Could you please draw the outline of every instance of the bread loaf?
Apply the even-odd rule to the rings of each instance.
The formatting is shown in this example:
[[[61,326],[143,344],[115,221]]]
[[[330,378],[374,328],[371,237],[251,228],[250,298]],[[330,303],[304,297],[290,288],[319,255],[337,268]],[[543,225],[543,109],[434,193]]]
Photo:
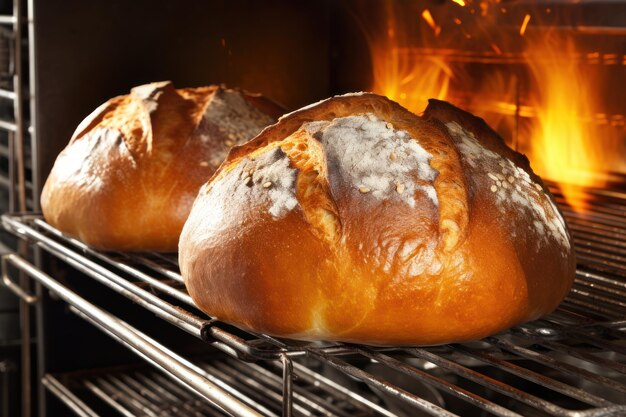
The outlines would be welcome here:
[[[68,145],[58,157],[43,189],[41,203],[44,217],[50,224],[96,248],[110,250],[139,251],[175,251],[183,224],[199,189],[221,163],[231,146],[254,137],[262,128],[275,121],[282,112],[279,106],[261,96],[217,86],[176,89],[171,82],[159,82],[132,88],[130,95],[113,98],[99,107],[78,126]]]
[[[331,98],[288,114],[247,143],[233,148],[225,162],[199,193],[182,233],[179,246],[179,262],[186,286],[197,305],[209,315],[246,329],[294,339],[343,341],[381,345],[437,344],[481,338],[553,311],[568,292],[575,273],[575,260],[569,231],[548,190],[533,172],[526,157],[510,149],[484,121],[445,102],[432,100],[421,118],[396,103],[375,94],[359,93]]]

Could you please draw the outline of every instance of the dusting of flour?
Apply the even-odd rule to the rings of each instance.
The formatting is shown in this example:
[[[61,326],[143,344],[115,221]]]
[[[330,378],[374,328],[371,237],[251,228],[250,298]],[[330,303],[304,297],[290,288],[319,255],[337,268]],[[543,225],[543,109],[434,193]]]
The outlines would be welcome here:
[[[318,121],[306,123],[302,126],[320,141],[324,148],[330,171],[360,192],[380,200],[395,199],[415,208],[417,195],[425,195],[436,208],[439,203],[433,184],[438,172],[430,166],[431,155],[404,131],[395,129],[388,123],[371,114],[339,118],[329,121]],[[289,157],[279,148],[275,148],[253,159],[244,158],[224,179],[232,193],[229,199],[239,200],[241,204],[255,204],[259,201],[267,201],[269,214],[276,218],[283,217],[297,206],[296,185],[298,170],[291,167]]]
[[[215,168],[219,166],[232,146],[242,143],[254,137],[265,127],[274,122],[271,117],[262,112],[248,102],[239,91],[219,88],[216,92],[205,111],[197,133],[202,141],[207,144],[212,144],[209,163]],[[211,138],[216,129],[224,139],[223,143],[213,144]]]
[[[268,211],[274,218],[282,218],[298,204],[295,192],[295,187],[298,171],[290,166],[290,161],[286,154],[279,148],[275,148],[259,156],[254,160],[246,158],[239,163],[232,171],[228,173],[225,180],[232,183],[227,186],[232,192],[230,199],[237,200],[242,204],[256,204],[265,200],[269,206]]]
[[[536,183],[525,170],[510,160],[482,146],[472,133],[467,131],[455,122],[450,122],[445,125],[457,144],[458,148],[464,161],[468,164],[472,172],[469,177],[476,181],[486,181],[498,209],[504,215],[512,209],[525,218],[530,218],[529,229],[540,237],[539,243],[548,243],[550,237],[555,240],[567,251],[571,248],[564,221],[554,204],[544,191],[540,184]],[[515,230],[522,222],[508,221],[514,227],[510,233],[515,236]]]
[[[319,121],[307,123],[302,126],[323,144],[329,165],[329,170],[338,170],[340,178],[348,178],[351,185],[362,193],[371,195],[378,199],[399,199],[412,207],[416,205],[415,193],[423,193],[438,207],[438,199],[433,184],[438,172],[430,166],[431,155],[414,140],[406,131],[394,129],[392,125],[371,114],[338,118],[331,121]]]

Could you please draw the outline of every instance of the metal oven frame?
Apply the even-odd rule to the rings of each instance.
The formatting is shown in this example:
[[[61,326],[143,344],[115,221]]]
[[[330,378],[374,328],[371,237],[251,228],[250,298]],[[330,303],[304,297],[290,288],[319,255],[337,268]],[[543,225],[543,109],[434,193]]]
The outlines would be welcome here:
[[[29,26],[31,128],[25,126],[22,106],[16,105],[15,122],[0,121],[0,129],[9,129],[14,135],[5,151],[17,165],[4,183],[12,187],[11,214],[2,215],[3,228],[20,239],[20,245],[2,256],[2,282],[21,299],[23,351],[23,416],[31,416],[31,309],[37,309],[36,322],[43,322],[43,300],[51,292],[48,302],[67,306],[68,314],[82,319],[138,356],[139,363],[120,367],[62,372],[44,372],[42,348],[37,356],[40,415],[45,415],[44,389],[79,416],[100,415],[93,405],[127,416],[154,415],[198,415],[273,416],[314,415],[395,416],[403,412],[412,415],[453,416],[463,406],[481,415],[591,417],[626,415],[626,211],[626,193],[614,190],[580,190],[591,197],[592,207],[585,215],[570,209],[554,183],[550,185],[574,235],[578,266],[574,287],[559,309],[549,316],[477,342],[434,347],[378,348],[338,343],[301,343],[240,331],[202,314],[185,291],[174,254],[101,253],[47,225],[37,210],[39,179],[35,130],[33,0],[29,0],[27,21],[22,16],[21,0],[15,0],[14,16],[0,16],[0,24],[12,24],[20,40],[25,21]],[[207,356],[191,357],[167,346],[169,341],[151,335],[140,325],[132,325],[127,318],[112,313],[63,279],[58,270],[49,270],[41,260],[46,257],[60,263],[67,270],[83,274],[94,287],[104,287],[206,346]],[[0,90],[0,97],[24,104],[22,68],[16,66],[15,92]],[[492,60],[491,56],[461,54],[453,59]],[[43,339],[43,332],[39,326],[35,339]]]

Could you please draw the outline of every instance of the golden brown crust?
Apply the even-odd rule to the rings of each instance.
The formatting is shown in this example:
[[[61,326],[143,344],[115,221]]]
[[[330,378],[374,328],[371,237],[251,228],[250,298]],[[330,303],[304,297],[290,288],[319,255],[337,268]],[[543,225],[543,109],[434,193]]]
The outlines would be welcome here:
[[[265,129],[257,137],[245,144],[232,148],[225,162],[222,166],[226,167],[240,159],[253,150],[289,136],[301,127],[303,123],[312,121],[329,120],[342,117],[369,113],[387,121],[399,129],[407,131],[413,137],[421,137],[420,145],[433,155],[430,165],[440,173],[434,184],[437,193],[446,204],[441,208],[439,215],[439,228],[441,235],[441,245],[446,250],[453,250],[462,238],[467,224],[467,198],[463,176],[458,174],[461,170],[459,156],[451,140],[444,130],[415,118],[415,115],[393,101],[384,99],[372,93],[361,93],[356,95],[346,95],[323,101],[288,114],[280,118],[280,122]],[[219,169],[215,175],[219,176]]]
[[[233,148],[225,162],[199,194],[181,235],[179,261],[187,288],[197,305],[210,315],[242,327],[279,336],[311,340],[335,340],[384,345],[409,344],[432,344],[477,339],[551,312],[567,293],[573,278],[575,264],[569,234],[556,207],[523,156],[511,151],[483,121],[444,102],[432,102],[422,119],[382,96],[367,93],[335,97],[291,113],[244,145]]]
[[[175,251],[180,232],[199,188],[211,175],[234,143],[248,139],[273,120],[278,106],[261,96],[217,86],[175,89],[171,82],[160,82],[133,88],[130,95],[115,97],[98,108],[79,125],[69,143],[59,156],[43,189],[41,203],[44,216],[50,224],[96,248],[111,250],[146,251]],[[242,117],[247,117],[245,128],[240,129],[237,125]],[[230,120],[230,124],[224,124],[223,119]]]

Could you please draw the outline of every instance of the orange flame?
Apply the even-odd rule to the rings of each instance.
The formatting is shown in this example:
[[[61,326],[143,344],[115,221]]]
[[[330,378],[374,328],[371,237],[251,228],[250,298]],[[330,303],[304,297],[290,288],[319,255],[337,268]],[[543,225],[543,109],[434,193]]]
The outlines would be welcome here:
[[[398,29],[398,24],[392,11],[388,8],[386,37],[371,44],[372,52],[373,82],[372,90],[386,96],[413,110],[419,109],[423,111],[429,98],[446,99],[453,71],[442,57],[426,57],[412,56],[399,46],[404,32]]]
[[[602,187],[606,185],[606,177],[601,175],[606,165],[606,149],[599,148],[593,141],[599,137],[593,124],[586,120],[592,114],[593,95],[591,91],[595,90],[594,79],[582,71],[581,66],[571,58],[577,52],[574,42],[562,39],[550,41],[543,37],[529,42],[529,50],[533,51],[528,60],[528,65],[539,86],[537,95],[532,96],[533,104],[536,109],[536,122],[532,129],[531,138],[530,158],[534,167],[541,175],[559,182],[561,190],[572,207],[580,212],[584,209],[585,203],[579,187]]]
[[[432,28],[437,36],[440,32],[441,28],[436,24],[432,15],[428,9],[424,9],[421,15],[428,25]]]
[[[606,133],[624,121],[619,116],[594,114],[599,94],[591,94],[600,90],[600,81],[591,77],[574,57],[618,62],[618,56],[591,56],[581,55],[573,39],[551,39],[550,32],[526,32],[532,15],[526,13],[518,33],[524,37],[525,52],[520,54],[535,85],[528,86],[523,75],[511,70],[490,70],[479,77],[471,76],[464,64],[449,60],[444,48],[454,49],[459,41],[458,35],[435,38],[425,30],[420,39],[425,42],[432,42],[433,49],[428,53],[428,44],[418,51],[412,49],[410,40],[405,31],[406,19],[396,19],[391,2],[386,2],[387,23],[386,38],[371,43],[373,72],[372,90],[387,96],[415,112],[422,112],[429,98],[448,100],[486,119],[490,125],[504,134],[515,147],[528,154],[532,166],[539,175],[559,183],[563,195],[575,210],[583,211],[587,203],[582,198],[581,187],[606,187],[609,168],[626,172],[626,160],[620,156],[626,149],[620,149],[620,136]],[[504,54],[509,43],[495,32],[485,45],[499,56]],[[422,18],[437,36],[441,30],[429,10],[421,11]],[[454,14],[448,16],[451,25],[459,27],[462,20]],[[460,30],[469,41],[468,27],[464,27],[469,17],[466,13]],[[475,13],[473,19],[488,19]],[[466,2],[451,0],[462,6]],[[480,27],[484,34],[489,31],[484,27]]]
[[[399,58],[397,50],[389,52],[391,59],[378,68],[378,72],[386,75],[376,79],[373,90],[383,94],[410,109],[425,109],[428,99],[432,98],[445,99],[448,93],[452,71],[443,58],[435,57],[423,58],[415,61]],[[419,67],[419,71],[414,70]]]
[[[530,14],[526,14],[524,18],[521,26],[519,32],[521,36],[524,36],[525,33],[529,22],[530,22],[531,16]]]

